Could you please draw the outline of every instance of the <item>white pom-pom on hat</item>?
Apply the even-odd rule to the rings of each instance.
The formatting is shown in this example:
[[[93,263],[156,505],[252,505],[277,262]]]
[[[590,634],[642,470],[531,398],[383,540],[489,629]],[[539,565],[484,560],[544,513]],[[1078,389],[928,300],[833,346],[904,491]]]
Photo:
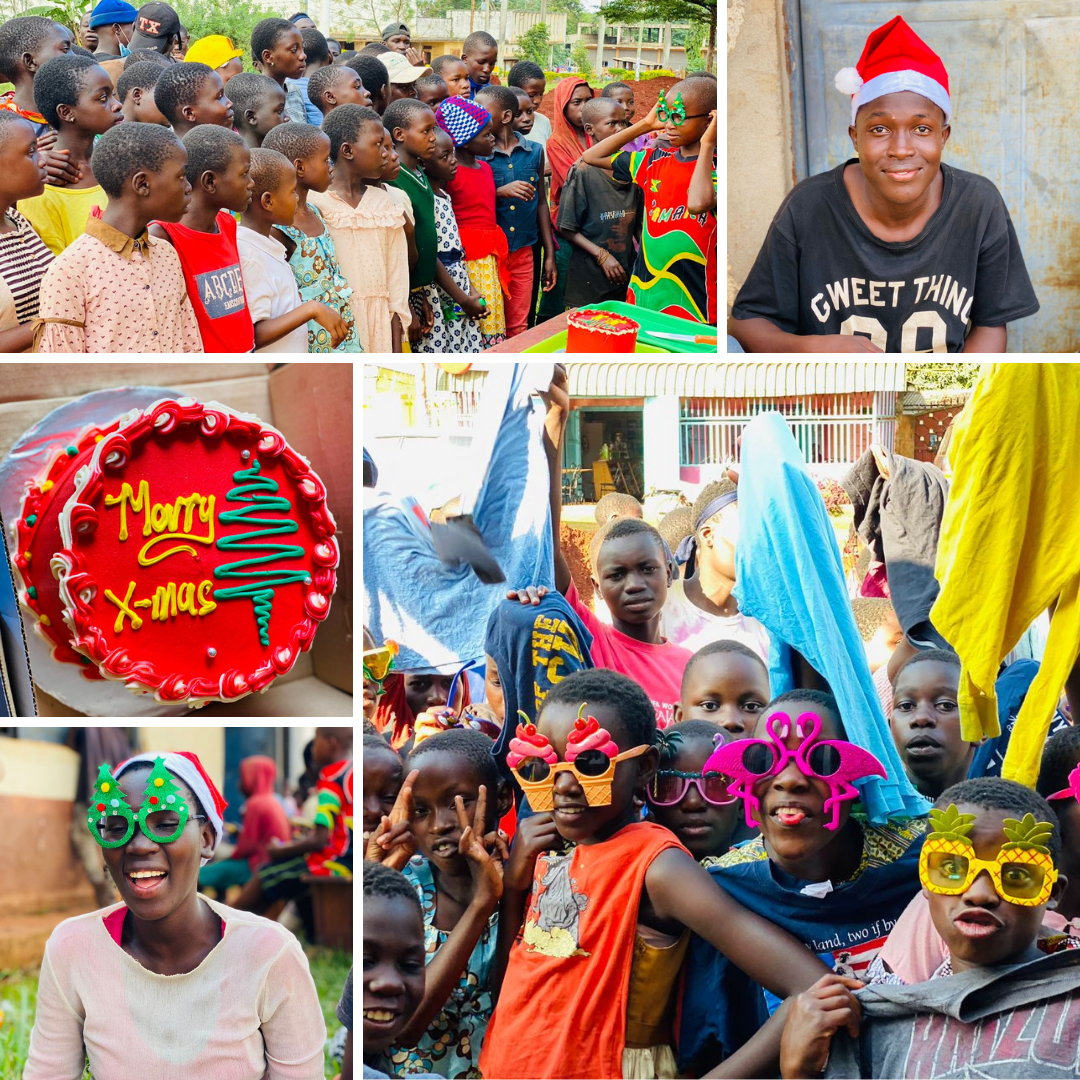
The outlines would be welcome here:
[[[846,67],[839,70],[834,77],[835,86],[841,92],[848,95],[855,95],[861,87],[864,81],[855,67]]]

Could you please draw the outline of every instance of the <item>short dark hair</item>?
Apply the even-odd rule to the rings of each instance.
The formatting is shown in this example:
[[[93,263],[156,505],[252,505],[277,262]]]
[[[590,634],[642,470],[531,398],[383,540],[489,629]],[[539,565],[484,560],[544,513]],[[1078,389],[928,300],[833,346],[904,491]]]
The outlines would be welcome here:
[[[59,129],[61,125],[57,110],[59,104],[75,105],[90,76],[91,69],[100,68],[98,61],[75,55],[65,54],[51,58],[38,71],[33,83],[34,99],[39,112],[50,126]]]
[[[311,18],[309,14],[305,11],[299,11],[290,16],[289,21],[293,24],[297,19],[304,18]]]
[[[324,119],[322,130],[330,139],[330,153],[332,162],[336,162],[344,143],[354,143],[365,123],[376,123],[382,126],[383,122],[379,115],[374,109],[354,104],[343,104],[333,109]]]
[[[255,72],[243,72],[230,79],[228,85],[228,95],[233,104],[235,113],[239,118],[246,110],[256,108],[259,101],[265,96],[282,88],[269,76]]]
[[[932,661],[956,667],[959,671],[961,667],[961,660],[955,652],[945,649],[930,649],[919,651],[902,665],[897,672],[896,679],[898,679],[900,674],[914,664]]]
[[[615,81],[608,84],[604,87],[601,93],[600,97],[613,97],[612,91],[619,89],[625,89],[633,93],[633,88],[627,83],[619,81]]]
[[[364,749],[373,751],[383,749],[387,750],[401,761],[403,760],[397,750],[392,747],[388,741],[379,734],[370,734],[364,733],[362,746],[363,744]],[[283,156],[273,151],[258,151],[262,153],[274,154],[277,158],[283,158]],[[286,166],[290,163],[285,162]]]
[[[364,55],[370,57],[375,57],[392,51],[389,46],[381,42],[372,42],[366,45],[360,50],[358,55]]]
[[[891,601],[884,597],[870,597],[856,596],[851,602],[853,615],[861,637],[864,642],[869,642],[883,625],[889,613],[893,611]]]
[[[386,108],[381,121],[392,136],[395,128],[406,128],[410,126],[415,115],[422,112],[433,113],[429,106],[415,98],[402,98],[394,101]]]
[[[460,57],[450,54],[444,54],[435,58],[432,62],[431,67],[434,73],[441,75],[442,69],[451,63],[463,63]]]
[[[132,51],[124,60],[123,70],[125,71],[136,63],[145,62],[153,63],[161,67],[172,67],[176,62],[156,49],[144,48]]]
[[[448,91],[448,87],[444,79],[435,73],[419,77],[413,85],[416,90],[440,87]]]
[[[1061,837],[1059,821],[1048,802],[1039,794],[1016,782],[998,777],[983,777],[959,782],[946,789],[936,801],[934,806],[943,809],[952,804],[959,805],[965,803],[989,810],[1002,811],[1021,819],[1030,812],[1037,821],[1046,822],[1054,826],[1047,845],[1052,858],[1057,865],[1061,858]]]
[[[158,65],[146,62],[141,62],[125,68],[116,84],[116,91],[121,104],[125,103],[127,96],[132,89],[149,89],[155,86],[164,69]]]
[[[14,126],[18,123],[22,123],[31,126],[29,121],[15,112],[6,110],[0,110],[0,147],[6,144],[8,137],[14,134]]]
[[[706,521],[700,519],[705,510],[712,501],[724,495],[737,490],[737,486],[728,478],[724,477],[706,485],[698,495],[693,504],[693,522],[696,526],[695,532],[705,525]]]
[[[154,173],[160,173],[171,154],[184,145],[171,130],[160,125],[136,122],[125,122],[116,125],[98,139],[92,153],[91,167],[96,179],[110,199],[120,199],[127,180],[135,173],[143,170]]]
[[[843,721],[836,698],[830,693],[813,689],[796,688],[781,694],[773,699],[766,707],[765,714],[771,714],[779,707],[790,701],[798,701],[816,705],[820,709],[827,710],[837,725],[839,733],[842,738],[846,737]]]
[[[263,193],[276,191],[290,172],[295,173],[294,165],[286,156],[278,151],[264,147],[251,149],[251,170],[250,175],[255,185],[252,195],[253,200],[257,200]]]
[[[69,54],[76,55],[92,58],[94,58],[94,54],[88,49],[76,43],[69,46]]]
[[[194,186],[202,175],[209,171],[219,176],[227,171],[232,161],[234,151],[238,148],[245,148],[246,144],[241,136],[232,130],[217,125],[203,124],[195,127],[183,137],[183,142],[188,154],[187,179]]]
[[[352,69],[359,75],[365,88],[374,99],[389,82],[389,73],[385,65],[371,56],[360,53],[352,58],[343,65]]]
[[[278,150],[291,162],[308,158],[320,150],[323,133],[319,126],[291,121],[276,126],[264,137],[263,146],[268,149]]]
[[[1043,750],[1039,775],[1036,787],[1037,791],[1043,798],[1069,788],[1069,776],[1080,760],[1080,727],[1069,726],[1049,738]]]
[[[583,702],[608,706],[618,715],[631,746],[654,744],[657,730],[655,710],[648,696],[639,684],[625,675],[606,669],[597,668],[576,671],[559,682],[547,693],[539,714],[551,704],[568,704],[576,708]]]
[[[384,864],[363,860],[363,894],[365,898],[392,900],[401,900],[415,908],[416,913],[422,916],[422,909],[417,892],[407,878],[399,871]]]
[[[490,34],[484,31],[475,31],[466,37],[463,42],[462,51],[463,55],[469,53],[471,50],[479,48],[497,48],[498,44],[495,38]]]
[[[768,677],[768,667],[759,655],[743,643],[733,639],[720,639],[708,643],[693,653],[686,665],[683,674],[680,695],[685,690],[686,684],[692,670],[698,662],[712,655],[723,653],[732,653],[747,657],[757,662]]]
[[[41,16],[23,16],[10,19],[0,25],[0,78],[14,82],[22,62],[23,55],[27,53],[36,53],[46,41],[56,33],[58,28],[54,20]]]
[[[417,767],[417,759],[427,753],[440,751],[461,757],[473,766],[481,783],[487,787],[488,809],[494,809],[497,788],[500,782],[500,774],[496,760],[492,755],[492,740],[481,732],[463,728],[454,728],[426,738],[410,753],[406,761],[406,770]]]
[[[341,66],[328,65],[314,71],[308,79],[307,92],[310,102],[319,107],[323,91],[329,88],[338,78],[347,77],[349,73]]]
[[[326,64],[330,63],[330,54],[326,37],[314,27],[301,30],[302,45],[308,62],[316,62]]]
[[[207,65],[202,63],[186,61],[163,69],[155,88],[155,104],[172,126],[183,121],[181,109],[194,104],[203,86],[215,72]]]
[[[688,506],[678,506],[663,517],[658,524],[658,530],[670,548],[674,551],[681,542],[692,533],[692,509]]]
[[[598,122],[600,118],[599,114],[606,113],[613,106],[621,109],[622,105],[614,97],[593,97],[583,103],[581,117],[582,123],[594,124]]]
[[[262,62],[264,52],[273,50],[280,39],[286,34],[296,29],[291,21],[280,18],[273,17],[262,20],[256,24],[252,31],[251,38],[251,45],[252,55],[255,60]]]
[[[725,729],[717,723],[702,719],[692,719],[673,724],[657,733],[656,742],[659,747],[661,768],[669,764],[677,757],[683,742],[698,739],[711,742],[716,747],[726,740]],[[718,741],[715,739],[718,734],[723,737]]]
[[[486,97],[495,101],[501,109],[506,109],[511,111],[514,117],[518,116],[519,110],[517,95],[511,87],[495,84],[489,84],[477,91],[475,96],[478,97],[482,94]]]
[[[609,521],[595,534],[594,545],[590,545],[590,555],[594,571],[597,569],[600,553],[603,547],[608,541],[647,533],[655,542],[660,552],[661,560],[666,563],[668,559],[668,551],[660,534],[655,527],[639,518],[627,517]]]
[[[521,88],[525,82],[540,79],[546,81],[546,77],[540,65],[532,61],[522,60],[515,63],[508,72],[507,81],[508,85]]]
[[[641,517],[643,510],[642,504],[633,496],[627,493],[619,492],[610,492],[599,499],[594,508],[594,517],[598,525],[606,524],[615,513],[624,516]]]
[[[684,81],[697,78],[703,78],[708,79],[714,82],[718,82],[718,76],[712,72],[704,70],[700,70],[696,71],[690,72],[685,76]]]

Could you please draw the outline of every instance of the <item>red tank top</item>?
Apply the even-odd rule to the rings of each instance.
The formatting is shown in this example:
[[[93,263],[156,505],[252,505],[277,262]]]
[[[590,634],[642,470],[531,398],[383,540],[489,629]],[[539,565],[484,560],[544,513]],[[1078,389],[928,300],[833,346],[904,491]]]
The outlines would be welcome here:
[[[253,323],[247,306],[236,239],[237,222],[228,211],[220,210],[216,218],[217,234],[196,231],[180,223],[156,222],[167,232],[180,259],[188,293],[196,315],[205,352],[244,353],[254,350]]]

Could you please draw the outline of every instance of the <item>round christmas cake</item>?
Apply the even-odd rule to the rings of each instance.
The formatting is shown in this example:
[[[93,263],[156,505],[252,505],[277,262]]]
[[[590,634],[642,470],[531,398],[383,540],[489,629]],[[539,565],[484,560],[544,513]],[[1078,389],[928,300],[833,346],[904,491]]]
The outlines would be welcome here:
[[[210,701],[231,701],[266,688],[311,646],[317,625],[329,612],[339,554],[324,484],[274,427],[220,404],[181,397],[129,412],[110,428],[93,432],[62,456],[69,458],[46,492],[29,492],[19,524],[20,549],[15,558],[26,585],[24,600],[34,611],[59,660],[79,656],[100,677],[124,682],[131,691],[154,694],[158,702],[200,705]],[[40,564],[51,561],[50,585]],[[33,500],[52,495],[47,505]]]
[[[604,310],[584,309],[570,312],[567,318],[568,330],[566,352],[573,353],[604,352],[631,353],[635,351],[640,325],[628,317]]]

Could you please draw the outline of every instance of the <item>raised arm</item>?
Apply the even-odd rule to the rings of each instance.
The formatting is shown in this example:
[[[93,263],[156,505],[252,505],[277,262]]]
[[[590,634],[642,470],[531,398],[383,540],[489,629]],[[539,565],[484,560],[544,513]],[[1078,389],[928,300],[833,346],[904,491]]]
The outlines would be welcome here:
[[[541,395],[547,407],[545,422],[544,444],[548,459],[550,478],[549,496],[554,555],[555,584],[559,592],[565,594],[570,587],[571,577],[569,565],[562,551],[560,538],[562,499],[561,472],[561,444],[569,414],[568,380],[565,368],[557,363],[549,390]]]
[[[716,150],[717,138],[717,113],[714,109],[711,114],[712,118],[708,127],[702,136],[698,155],[688,188],[687,209],[690,214],[695,215],[708,211],[715,212],[717,204],[717,190],[714,184],[713,171],[713,156]]]
[[[657,118],[655,105],[645,117],[628,128],[615,133],[584,151],[581,160],[586,164],[609,168],[609,158],[620,151],[624,145],[635,140],[642,135],[663,129],[665,125]]]

